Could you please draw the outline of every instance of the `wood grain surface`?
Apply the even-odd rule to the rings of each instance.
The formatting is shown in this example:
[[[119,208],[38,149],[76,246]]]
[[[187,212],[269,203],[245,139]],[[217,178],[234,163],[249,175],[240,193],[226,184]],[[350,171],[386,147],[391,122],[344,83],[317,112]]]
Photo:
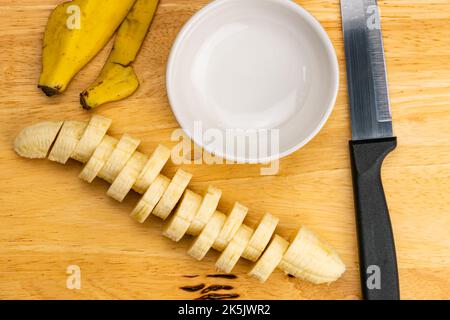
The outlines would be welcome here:
[[[248,222],[253,225],[267,210],[280,218],[279,233],[285,237],[304,223],[337,249],[349,269],[341,279],[330,285],[313,285],[288,277],[278,270],[264,285],[246,275],[252,265],[242,260],[235,269],[236,280],[206,278],[214,272],[214,262],[219,254],[211,251],[202,262],[195,261],[185,253],[192,239],[187,238],[177,244],[161,236],[162,222],[154,217],[141,226],[128,216],[139,197],[131,193],[121,205],[106,196],[107,184],[97,179],[91,186],[76,178],[82,167],[75,161],[63,166],[46,161],[20,159],[12,150],[13,139],[22,127],[46,119],[89,119],[90,113],[79,108],[78,95],[97,75],[110,49],[111,43],[73,80],[65,94],[54,98],[46,98],[36,87],[40,67],[42,37],[49,13],[60,0],[0,0],[0,299],[193,299],[200,295],[179,290],[181,286],[201,284],[227,284],[243,299],[360,299],[356,236],[348,146],[350,135],[343,46],[338,0],[296,0],[323,24],[334,44],[340,61],[341,83],[337,103],[330,119],[319,135],[303,149],[282,160],[279,174],[275,176],[260,176],[260,165],[197,165],[185,166],[194,176],[191,187],[202,193],[210,183],[224,190],[220,209],[228,210],[236,200],[250,207]],[[450,0],[387,0],[379,2],[381,9],[395,130],[400,146],[385,162],[383,177],[395,233],[399,265],[402,297],[406,299],[450,299],[450,31]],[[141,150],[150,153],[159,142],[173,147],[170,135],[178,126],[168,104],[165,88],[165,65],[173,41],[183,24],[208,1],[204,0],[162,0],[153,25],[135,65],[141,84],[139,91],[127,100],[107,105],[95,112],[113,119],[112,135],[119,135],[126,132],[143,139]],[[67,268],[70,264],[81,267],[81,290],[66,289]],[[172,177],[176,166],[168,165],[163,172]],[[195,278],[182,277],[191,274],[200,275]]]

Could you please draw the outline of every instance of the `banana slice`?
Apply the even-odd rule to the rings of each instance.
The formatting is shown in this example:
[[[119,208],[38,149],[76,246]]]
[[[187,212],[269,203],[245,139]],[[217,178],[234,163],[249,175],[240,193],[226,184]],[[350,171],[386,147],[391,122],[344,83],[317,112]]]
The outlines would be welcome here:
[[[216,210],[217,207],[222,194],[221,190],[211,186],[209,186],[207,191],[203,199],[202,203],[193,220],[187,232],[189,234],[195,236],[199,235],[202,230],[208,222]]]
[[[24,128],[16,138],[14,144],[14,149],[17,154],[22,157],[34,159],[39,158],[46,158],[46,157],[64,122],[60,121],[53,122],[49,121],[46,121]]]
[[[262,256],[254,266],[248,274],[256,278],[263,283],[268,279],[280,262],[284,254],[289,246],[289,242],[281,237],[277,235],[275,235],[268,247]]]
[[[62,164],[66,164],[81,138],[87,126],[87,122],[82,121],[68,120],[70,121],[65,121],[60,131],[56,140],[48,157],[49,160],[57,162]]]
[[[147,156],[139,152],[135,152],[109,188],[106,194],[111,197],[120,202],[122,202],[125,197],[130,191],[137,178],[148,160]]]
[[[74,159],[83,163],[87,162],[103,139],[113,120],[96,115],[94,115],[90,120],[81,138],[71,156]]]
[[[163,235],[177,242],[184,236],[191,222],[201,203],[202,197],[199,195],[187,189],[182,200],[176,212],[171,219],[167,224],[163,232]]]
[[[248,244],[253,233],[253,229],[243,224],[242,224],[234,237],[227,246],[220,256],[215,265],[217,269],[221,270],[223,272],[230,273],[238,261]]]
[[[90,183],[95,179],[106,162],[108,158],[109,158],[116,147],[118,142],[118,140],[110,136],[105,135],[102,141],[98,147],[97,147],[92,156],[86,164],[80,174],[79,178]]]
[[[172,211],[183,194],[192,177],[192,175],[180,169],[178,169],[176,173],[169,186],[165,192],[163,196],[153,211],[152,214],[164,220],[169,216]],[[202,197],[198,196],[200,199]]]
[[[345,271],[345,265],[334,250],[324,242],[320,241],[314,233],[305,227],[302,227],[297,234],[284,255],[278,267],[287,273],[299,278],[317,284],[328,283],[338,280]]]
[[[170,183],[170,179],[162,175],[158,175],[154,180],[132,212],[131,216],[139,222],[142,223],[146,220],[163,195]]]
[[[233,208],[228,216],[224,225],[213,245],[213,248],[219,251],[223,251],[228,244],[234,236],[243,222],[248,212],[248,208],[237,202],[236,202]]]
[[[164,166],[167,162],[170,156],[170,149],[162,145],[159,145],[154,152],[139,175],[133,187],[134,190],[139,193],[142,194],[148,189],[153,181],[158,175],[161,171]]]
[[[253,235],[242,255],[246,259],[255,262],[260,256],[263,252],[272,237],[272,236],[279,221],[279,219],[268,213],[263,217],[260,223]]]
[[[134,138],[127,134],[124,134],[118,143],[116,147],[112,153],[99,173],[98,176],[104,180],[110,183],[114,181],[131,157],[137,148],[140,143],[140,140]]]
[[[218,236],[226,220],[226,215],[216,210],[215,212],[205,227],[200,234],[193,243],[188,252],[189,255],[198,260],[202,260],[214,243]]]

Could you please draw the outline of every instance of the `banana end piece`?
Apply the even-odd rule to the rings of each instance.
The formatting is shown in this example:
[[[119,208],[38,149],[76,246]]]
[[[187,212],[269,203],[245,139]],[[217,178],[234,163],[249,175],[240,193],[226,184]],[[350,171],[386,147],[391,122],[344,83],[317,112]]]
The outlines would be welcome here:
[[[45,121],[25,128],[19,133],[14,142],[14,150],[21,157],[33,159],[39,159],[46,158],[63,124],[63,121]]]
[[[327,244],[319,239],[315,234],[306,227],[302,227],[298,232],[284,255],[278,267],[286,273],[315,284],[321,284],[334,282],[340,278],[346,270],[346,266],[342,261],[336,251]]]

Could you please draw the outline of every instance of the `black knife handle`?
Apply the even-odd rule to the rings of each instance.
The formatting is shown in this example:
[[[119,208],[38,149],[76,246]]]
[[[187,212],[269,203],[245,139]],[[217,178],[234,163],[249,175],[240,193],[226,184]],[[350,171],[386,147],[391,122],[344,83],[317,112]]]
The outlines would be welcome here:
[[[350,145],[356,214],[358,234],[361,282],[363,298],[367,300],[400,300],[398,274],[395,247],[390,218],[381,178],[381,167],[386,156],[397,147],[397,138],[389,138],[359,141],[351,141]]]

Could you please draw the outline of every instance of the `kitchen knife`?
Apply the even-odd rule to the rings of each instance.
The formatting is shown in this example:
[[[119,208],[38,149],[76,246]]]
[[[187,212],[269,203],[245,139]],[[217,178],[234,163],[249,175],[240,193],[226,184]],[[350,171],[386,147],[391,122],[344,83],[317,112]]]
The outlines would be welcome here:
[[[397,140],[393,133],[383,46],[379,12],[376,0],[341,0],[341,8],[347,68],[347,74],[351,119],[352,139],[350,146],[359,249],[360,265],[363,298],[369,300],[396,300],[400,298],[395,246],[387,204],[381,179],[381,166],[386,156],[396,148]]]

